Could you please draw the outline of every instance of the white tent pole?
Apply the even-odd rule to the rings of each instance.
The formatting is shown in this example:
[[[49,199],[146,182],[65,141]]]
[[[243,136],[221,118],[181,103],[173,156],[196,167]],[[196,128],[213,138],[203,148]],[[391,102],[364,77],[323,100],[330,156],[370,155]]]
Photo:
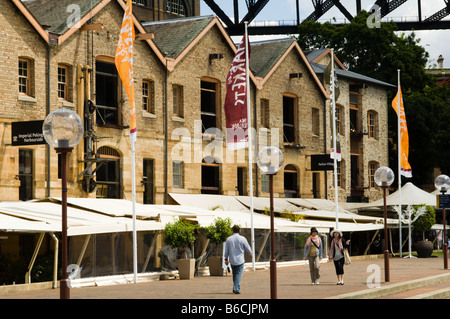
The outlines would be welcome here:
[[[134,141],[131,141],[132,164],[132,206],[133,228],[133,267],[134,279],[134,283],[137,283],[137,242],[136,219],[136,192],[135,169],[135,145]]]
[[[334,57],[334,49],[331,49],[331,79],[332,101],[332,112],[333,116],[332,120],[333,124],[333,144],[334,154],[333,158],[334,164],[334,182],[335,194],[336,216],[336,229],[339,229],[339,219],[338,215],[339,211],[338,200],[338,193],[337,170],[337,149],[336,118],[336,110],[335,87],[335,80]]]
[[[401,258],[402,256],[402,224],[401,220],[402,208],[402,201],[401,178],[401,148],[400,150],[401,144],[401,140],[400,117],[400,69],[398,69],[398,97],[397,101],[398,119],[398,178],[399,200],[399,207],[398,211],[399,217],[399,246],[400,244],[399,252]]]
[[[255,272],[255,245],[254,226],[254,222],[253,218],[254,216],[253,193],[253,151],[252,132],[250,102],[250,93],[249,70],[249,49],[248,44],[249,44],[247,28],[248,26],[248,21],[245,21],[245,34],[246,70],[246,83],[247,113],[247,121],[248,129],[247,127],[248,137],[248,141],[249,149],[248,147],[249,161],[249,180],[250,196],[251,204],[250,202],[251,222],[251,238],[252,260],[252,268]]]

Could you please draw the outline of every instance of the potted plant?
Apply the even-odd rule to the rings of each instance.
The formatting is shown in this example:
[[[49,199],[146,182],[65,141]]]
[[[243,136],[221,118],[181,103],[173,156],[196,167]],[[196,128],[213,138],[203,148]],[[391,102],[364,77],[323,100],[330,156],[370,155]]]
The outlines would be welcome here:
[[[183,249],[183,258],[177,260],[178,270],[180,279],[191,279],[194,277],[195,265],[195,258],[187,258],[186,248],[190,246],[195,240],[195,231],[198,227],[198,225],[195,225],[181,219],[179,219],[171,223],[166,224],[164,228],[164,239],[165,243],[173,248]]]
[[[414,229],[421,231],[423,235],[423,240],[415,243],[415,248],[419,258],[429,258],[433,251],[433,245],[431,241],[425,241],[425,233],[432,229],[431,228],[436,222],[435,216],[436,218],[435,210],[430,206],[422,205],[418,205],[413,207],[416,212],[422,207],[427,211],[413,222]],[[415,212],[411,215],[414,217]]]
[[[206,236],[210,241],[211,243],[215,244],[215,256],[210,256],[208,259],[208,264],[211,277],[212,276],[223,276],[223,267],[222,269],[223,261],[223,257],[219,255],[219,245],[224,242],[225,242],[228,237],[232,235],[231,226],[232,220],[229,218],[224,219],[219,217],[214,220],[214,224],[204,228],[206,232]]]

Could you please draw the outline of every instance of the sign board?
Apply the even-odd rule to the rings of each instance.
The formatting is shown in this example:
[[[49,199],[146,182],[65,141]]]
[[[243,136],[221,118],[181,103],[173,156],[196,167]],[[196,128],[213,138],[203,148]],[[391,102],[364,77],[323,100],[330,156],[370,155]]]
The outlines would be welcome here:
[[[446,194],[438,194],[437,197],[437,206],[440,208],[450,208],[450,195]]]
[[[43,134],[42,129],[43,124],[44,120],[40,120],[36,121],[16,122],[12,122],[12,132],[11,136],[12,140],[12,146],[18,146],[35,145],[46,144]]]
[[[329,154],[321,154],[319,155],[311,155],[311,171],[320,171],[333,170],[334,168],[334,161],[330,156]]]

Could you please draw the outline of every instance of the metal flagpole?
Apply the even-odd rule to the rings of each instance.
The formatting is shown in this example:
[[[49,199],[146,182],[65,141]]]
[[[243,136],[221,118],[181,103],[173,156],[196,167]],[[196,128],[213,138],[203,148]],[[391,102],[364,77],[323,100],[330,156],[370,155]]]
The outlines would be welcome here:
[[[338,214],[339,210],[338,201],[338,193],[337,170],[337,145],[336,122],[336,110],[335,87],[335,80],[334,57],[334,49],[331,49],[331,80],[332,102],[332,112],[333,116],[332,120],[333,124],[333,146],[334,152],[333,156],[334,166],[334,182],[335,194],[336,216],[336,229],[339,229],[339,219]]]
[[[137,283],[137,242],[136,219],[136,193],[135,170],[135,145],[134,141],[131,141],[132,164],[132,206],[133,228],[133,265],[134,279],[134,283]]]
[[[250,93],[249,70],[249,49],[248,44],[249,44],[247,28],[248,26],[248,21],[244,21],[245,29],[245,47],[246,57],[245,55],[246,63],[246,87],[247,109],[247,131],[248,136],[249,170],[250,202],[251,224],[251,238],[252,260],[252,268],[255,272],[255,247],[254,224],[254,214],[253,191],[253,149],[252,134],[250,102]]]
[[[401,220],[402,210],[402,202],[401,179],[401,144],[400,111],[400,69],[398,69],[398,98],[397,102],[398,118],[398,177],[399,199],[399,207],[398,211],[399,217],[399,243],[400,247],[399,252],[401,258],[402,256],[402,224]]]

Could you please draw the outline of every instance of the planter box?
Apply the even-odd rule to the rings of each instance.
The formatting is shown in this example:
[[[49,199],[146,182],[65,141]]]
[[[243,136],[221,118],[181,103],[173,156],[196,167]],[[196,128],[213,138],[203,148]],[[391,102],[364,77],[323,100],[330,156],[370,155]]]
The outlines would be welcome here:
[[[419,258],[429,258],[433,252],[433,243],[430,241],[419,241],[415,243],[415,248]]]
[[[180,279],[191,279],[194,277],[195,265],[195,259],[178,259],[177,262],[179,274]]]
[[[223,262],[223,258],[221,257],[208,257],[208,264],[209,268],[210,276],[223,276],[224,272],[223,267],[222,269]]]

